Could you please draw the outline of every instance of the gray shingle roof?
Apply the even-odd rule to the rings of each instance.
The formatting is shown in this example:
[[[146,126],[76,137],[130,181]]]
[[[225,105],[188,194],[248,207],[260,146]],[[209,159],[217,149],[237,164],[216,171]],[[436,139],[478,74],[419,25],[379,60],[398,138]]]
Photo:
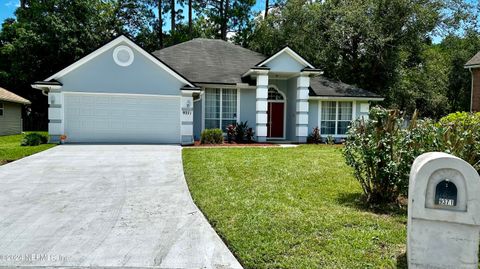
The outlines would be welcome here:
[[[233,84],[242,82],[241,76],[251,68],[266,58],[266,56],[222,40],[198,38],[153,52],[154,55],[191,81],[195,83],[201,82],[216,83],[224,83]]]
[[[310,79],[310,96],[338,97],[358,97],[379,98],[383,98],[376,94],[349,84],[344,83],[340,81],[336,81],[328,79],[323,76],[315,77]]]
[[[480,65],[480,52],[476,53],[465,65],[466,67],[474,65]]]
[[[242,82],[241,76],[250,69],[267,58],[266,56],[222,40],[198,38],[153,52],[152,54],[194,83],[202,83],[234,84]],[[380,96],[365,90],[341,82],[333,81],[321,76],[322,77],[315,77],[311,79],[310,96],[349,97],[361,97],[382,98]]]
[[[15,103],[26,104],[30,104],[32,103],[28,100],[11,92],[6,90],[6,89],[0,87],[0,101],[6,101]]]

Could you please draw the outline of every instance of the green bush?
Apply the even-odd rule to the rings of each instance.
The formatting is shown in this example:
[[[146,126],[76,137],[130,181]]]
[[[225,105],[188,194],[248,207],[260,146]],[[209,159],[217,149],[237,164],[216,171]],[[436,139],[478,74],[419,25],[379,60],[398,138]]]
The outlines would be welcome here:
[[[231,143],[235,138],[235,142],[240,143],[249,142],[247,143],[253,142],[254,133],[253,129],[248,127],[248,121],[244,121],[246,122],[241,122],[234,124],[228,125],[226,128],[227,139],[228,143]]]
[[[27,133],[23,138],[21,142],[21,146],[36,146],[42,144],[46,144],[48,141],[48,137],[44,135],[37,133]]]
[[[458,113],[451,114],[441,119],[438,123],[428,119],[418,120],[415,112],[407,127],[404,118],[397,110],[389,110],[379,107],[375,107],[370,111],[369,120],[360,119],[353,122],[351,127],[347,133],[347,138],[344,150],[344,154],[347,164],[354,168],[354,175],[361,185],[368,202],[372,204],[378,204],[396,201],[399,195],[407,195],[409,175],[412,163],[416,157],[426,152],[435,151],[447,152],[465,160],[479,170],[480,152],[480,114]]]
[[[399,133],[404,121],[399,115],[399,110],[386,110],[379,107],[375,107],[370,110],[369,120],[360,119],[353,121],[351,126],[347,133],[347,139],[345,144],[344,153],[346,163],[354,168],[354,176],[359,181],[368,202],[374,204],[378,204],[394,201],[408,182],[408,178],[404,180],[409,171],[402,171],[402,153],[408,152],[407,148],[402,148],[402,135]]]
[[[245,122],[241,122],[236,124],[235,127],[235,138],[237,143],[241,143],[244,142],[246,133],[249,127],[248,128],[248,123],[247,121]]]
[[[436,146],[437,151],[441,151],[449,153],[463,159],[475,167],[476,171],[480,171],[480,113],[476,113],[456,112],[448,115],[440,119],[437,125],[435,127],[442,133],[438,136],[438,140]]]
[[[311,134],[308,136],[307,141],[309,143],[318,144],[322,142],[322,138],[320,134],[320,130],[319,127],[314,127],[312,130]]]
[[[201,138],[200,140],[201,144],[222,144],[224,140],[223,134],[221,129],[205,129],[201,134]]]

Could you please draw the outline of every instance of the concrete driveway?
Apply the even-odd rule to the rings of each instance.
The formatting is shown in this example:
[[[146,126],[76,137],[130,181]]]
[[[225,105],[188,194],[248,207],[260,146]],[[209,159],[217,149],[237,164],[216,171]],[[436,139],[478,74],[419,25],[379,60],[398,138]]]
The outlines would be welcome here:
[[[183,174],[180,146],[144,145],[66,145],[57,147],[0,167],[0,266],[93,267],[175,268],[242,268],[193,202],[189,193]]]

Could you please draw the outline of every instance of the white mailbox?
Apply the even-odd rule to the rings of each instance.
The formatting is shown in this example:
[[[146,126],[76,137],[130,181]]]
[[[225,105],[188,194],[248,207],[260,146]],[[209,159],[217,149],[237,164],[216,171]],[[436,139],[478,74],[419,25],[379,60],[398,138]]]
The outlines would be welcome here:
[[[473,268],[477,269],[480,225],[480,177],[472,166],[460,158],[445,153],[433,152],[424,154],[415,159],[410,174],[409,187],[407,257],[409,268]]]

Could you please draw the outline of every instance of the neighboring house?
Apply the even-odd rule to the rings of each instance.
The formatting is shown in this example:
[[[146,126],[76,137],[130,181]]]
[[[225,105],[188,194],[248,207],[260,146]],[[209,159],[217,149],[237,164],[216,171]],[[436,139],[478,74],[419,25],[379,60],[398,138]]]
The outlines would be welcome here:
[[[21,134],[23,125],[22,122],[22,109],[23,105],[27,105],[32,103],[30,101],[11,92],[5,89],[0,87],[0,136],[7,135]]]
[[[470,70],[472,78],[471,79],[471,101],[470,110],[473,112],[480,112],[480,52],[479,52],[471,58],[465,65],[465,68],[467,68]]]
[[[189,144],[199,137],[202,130],[208,128],[220,128],[224,130],[227,125],[242,121],[248,121],[248,125],[254,128],[257,142],[275,139],[305,142],[313,127],[320,126],[322,135],[344,136],[347,127],[351,120],[360,116],[367,116],[369,109],[369,101],[379,101],[384,99],[367,91],[338,82],[330,81],[321,76],[321,72],[287,46],[269,58],[268,57],[222,40],[196,39],[163,49],[150,54],[124,36],[120,36],[88,55],[43,81],[36,82],[31,86],[49,94],[49,131],[55,140],[64,133],[67,142],[121,142],[144,143],[176,143]]]

